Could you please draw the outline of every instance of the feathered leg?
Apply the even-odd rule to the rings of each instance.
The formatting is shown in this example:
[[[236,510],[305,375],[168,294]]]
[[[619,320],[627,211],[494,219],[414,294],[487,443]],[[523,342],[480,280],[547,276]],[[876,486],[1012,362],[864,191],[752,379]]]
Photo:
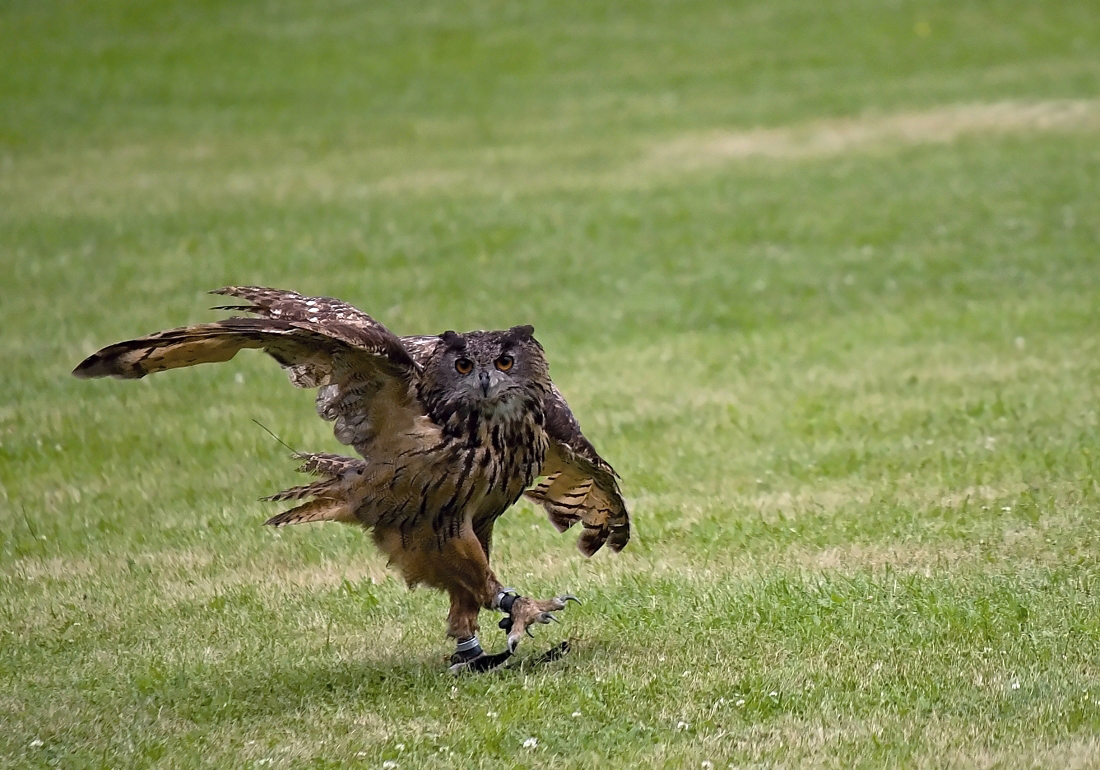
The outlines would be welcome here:
[[[447,592],[451,599],[448,621],[448,635],[458,640],[452,671],[482,671],[504,662],[516,649],[524,633],[530,634],[531,625],[556,621],[552,613],[565,607],[568,601],[576,601],[575,597],[567,595],[551,599],[537,600],[521,596],[502,585],[490,568],[483,545],[468,526],[457,536],[449,538],[441,543],[431,530],[402,533],[399,529],[375,527],[375,541],[410,584],[424,583]],[[484,654],[476,641],[477,619],[480,609],[491,609],[508,613],[501,626],[509,633],[507,650],[495,655]]]
[[[467,670],[482,671],[498,666],[513,654],[524,634],[532,636],[531,628],[534,624],[555,622],[557,618],[551,613],[565,608],[568,601],[580,601],[571,595],[541,600],[520,596],[502,585],[489,567],[484,537],[473,539],[466,535],[450,541],[443,548],[444,561],[452,566],[456,582],[447,588],[451,598],[451,606],[448,618],[448,634],[457,640],[456,652],[452,657],[452,671],[456,673]],[[499,610],[508,614],[499,624],[508,634],[507,650],[493,655],[484,654],[476,637],[478,615],[481,608]],[[479,576],[474,582],[468,579],[475,575]]]

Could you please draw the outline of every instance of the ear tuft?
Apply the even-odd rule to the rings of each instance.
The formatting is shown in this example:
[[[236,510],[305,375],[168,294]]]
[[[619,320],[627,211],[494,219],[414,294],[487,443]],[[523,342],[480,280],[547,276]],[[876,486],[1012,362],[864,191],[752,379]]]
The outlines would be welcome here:
[[[465,349],[467,342],[465,336],[452,330],[449,330],[440,335],[440,338],[447,347],[454,350],[460,350]]]
[[[518,341],[529,340],[532,338],[534,330],[532,325],[519,325],[511,327],[509,330],[509,336]]]

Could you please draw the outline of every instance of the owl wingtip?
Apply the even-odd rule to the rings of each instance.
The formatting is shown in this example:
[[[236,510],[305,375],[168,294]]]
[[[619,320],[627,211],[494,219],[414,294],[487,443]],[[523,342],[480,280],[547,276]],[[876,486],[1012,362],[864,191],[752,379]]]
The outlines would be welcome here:
[[[72,375],[79,379],[87,379],[100,378],[110,376],[120,376],[117,368],[110,365],[110,360],[105,358],[97,353],[90,356],[77,365],[72,371]]]

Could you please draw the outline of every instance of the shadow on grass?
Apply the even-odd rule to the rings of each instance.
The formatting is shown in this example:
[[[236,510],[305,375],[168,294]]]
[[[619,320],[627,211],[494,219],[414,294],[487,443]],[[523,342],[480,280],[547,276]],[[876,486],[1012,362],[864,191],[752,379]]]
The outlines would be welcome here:
[[[390,698],[413,690],[438,688],[435,682],[447,676],[443,659],[420,658],[405,660],[304,660],[296,664],[279,663],[264,667],[251,666],[244,670],[221,666],[208,669],[205,676],[189,678],[179,674],[151,695],[154,706],[172,709],[178,717],[201,723],[243,719],[247,720],[302,711],[326,711],[352,705],[359,708],[375,705],[384,707]]]
[[[232,671],[228,665],[208,668],[202,677],[178,673],[145,692],[153,709],[170,708],[177,717],[200,723],[256,719],[299,712],[322,712],[349,708],[382,711],[398,703],[406,708],[411,695],[437,702],[445,698],[457,683],[499,683],[513,678],[519,685],[525,676],[568,675],[573,670],[589,668],[592,660],[614,654],[606,643],[573,639],[567,642],[527,641],[526,649],[500,668],[480,674],[451,675],[445,656],[424,656],[408,659],[306,660],[292,666],[284,663]]]

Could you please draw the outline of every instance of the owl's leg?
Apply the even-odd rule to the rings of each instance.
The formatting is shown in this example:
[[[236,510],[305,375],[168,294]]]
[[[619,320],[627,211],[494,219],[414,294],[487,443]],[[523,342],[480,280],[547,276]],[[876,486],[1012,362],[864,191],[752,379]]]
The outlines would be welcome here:
[[[536,623],[557,622],[552,612],[563,609],[568,601],[580,602],[577,598],[571,595],[566,595],[552,599],[536,600],[519,596],[513,589],[501,587],[494,575],[494,581],[497,585],[493,601],[489,608],[504,611],[508,615],[500,621],[499,626],[508,633],[509,650],[514,651],[524,632],[531,636],[530,626]],[[475,532],[488,558],[493,528],[496,519],[489,519],[480,523]]]
[[[476,659],[483,657],[484,653],[477,636],[478,627],[477,618],[481,608],[480,604],[476,597],[464,588],[456,585],[449,589],[450,601],[447,635],[456,640],[456,649],[451,658],[451,665],[461,667]]]
[[[442,546],[438,563],[435,584],[447,591],[451,600],[448,622],[448,635],[456,639],[456,649],[451,659],[451,671],[456,674],[465,671],[477,672],[489,670],[501,664],[511,656],[511,650],[492,655],[484,653],[476,634],[478,627],[477,618],[481,609],[493,607],[494,597],[501,591],[501,585],[489,567],[487,556],[479,539],[468,530],[459,536],[448,540]]]
[[[531,627],[536,624],[557,621],[552,612],[566,608],[567,601],[578,601],[575,597],[568,595],[541,600],[520,596],[502,585],[491,570],[482,543],[468,530],[459,536],[447,540],[441,547],[437,585],[447,590],[451,598],[451,608],[448,618],[448,633],[459,642],[452,660],[451,671],[484,671],[501,664],[515,651],[524,633],[531,635]],[[503,611],[508,615],[500,624],[508,633],[508,645],[506,650],[494,655],[487,655],[482,651],[476,636],[478,611],[483,608]]]
[[[448,589],[450,600],[450,607],[447,620],[447,635],[457,640],[461,640],[476,636],[479,626],[477,620],[481,607],[480,602],[468,591],[463,587],[455,585]]]

